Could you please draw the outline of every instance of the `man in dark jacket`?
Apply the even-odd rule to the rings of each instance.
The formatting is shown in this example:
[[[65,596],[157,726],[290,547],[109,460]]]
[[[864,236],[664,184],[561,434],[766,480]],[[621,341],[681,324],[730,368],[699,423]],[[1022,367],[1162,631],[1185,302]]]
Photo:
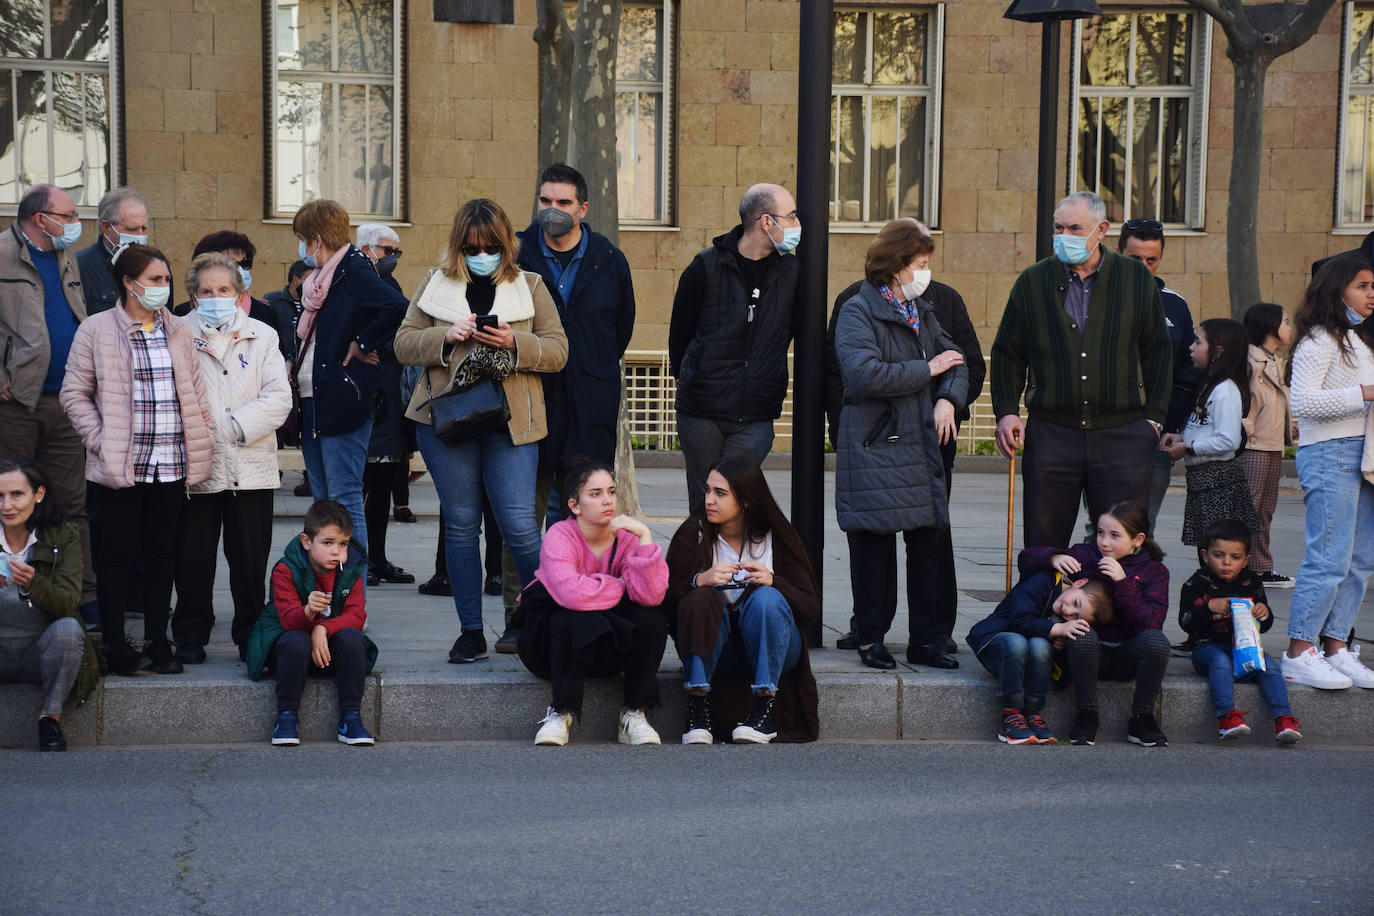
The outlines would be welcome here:
[[[1315,277],[1320,268],[1328,261],[1343,254],[1356,254],[1361,256],[1367,261],[1374,263],[1374,232],[1369,232],[1358,247],[1354,249],[1314,261],[1311,274]]]
[[[244,288],[239,300],[239,306],[244,309],[251,319],[261,322],[278,334],[279,345],[286,341],[292,331],[290,327],[283,329],[279,324],[276,311],[264,301],[251,295],[250,290],[252,281],[251,272],[256,253],[256,247],[246,235],[230,230],[221,230],[206,235],[197,244],[192,254],[193,258],[210,251],[225,254],[237,263]],[[193,306],[189,300],[172,307],[172,314],[183,317],[189,314]],[[283,357],[289,355],[283,346]]]
[[[772,448],[774,420],[780,415],[788,384],[787,354],[799,313],[794,304],[800,267],[793,254],[802,234],[793,196],[779,185],[757,184],[746,190],[739,207],[741,224],[713,241],[712,247],[698,254],[682,274],[673,305],[669,333],[670,368],[677,381],[676,410],[677,432],[685,460],[690,510],[702,507],[706,480],[710,467],[725,456],[744,455],[760,463]]]
[[[1014,284],[993,345],[991,372],[993,408],[999,418],[996,439],[1000,453],[1011,459],[1024,444],[1024,543],[1028,546],[1067,546],[1084,492],[1093,518],[1119,500],[1148,501],[1152,468],[1172,384],[1171,345],[1157,284],[1147,268],[1138,261],[1104,249],[1102,242],[1110,226],[1102,199],[1086,190],[1061,199],[1054,216],[1054,257],[1043,259],[1022,272]],[[1022,422],[1018,407],[1024,390],[1029,423]]]
[[[98,237],[95,243],[77,253],[76,258],[79,267],[88,317],[118,305],[120,292],[110,269],[112,254],[121,244],[132,243],[147,244],[150,218],[145,200],[136,189],[121,186],[104,194],[98,204]]]
[[[286,284],[283,289],[270,292],[264,297],[264,301],[274,310],[281,333],[279,337],[284,358],[289,360],[294,358],[294,346],[296,322],[301,309],[301,285],[309,270],[303,261],[298,259],[290,265]]]

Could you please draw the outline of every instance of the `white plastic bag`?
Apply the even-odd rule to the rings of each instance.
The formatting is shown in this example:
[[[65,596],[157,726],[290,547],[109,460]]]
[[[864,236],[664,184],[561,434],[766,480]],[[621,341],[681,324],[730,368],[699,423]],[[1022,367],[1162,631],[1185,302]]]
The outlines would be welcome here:
[[[1234,639],[1233,662],[1233,676],[1238,679],[1256,672],[1264,672],[1266,668],[1258,625],[1253,615],[1253,600],[1248,598],[1230,598],[1232,624]]]

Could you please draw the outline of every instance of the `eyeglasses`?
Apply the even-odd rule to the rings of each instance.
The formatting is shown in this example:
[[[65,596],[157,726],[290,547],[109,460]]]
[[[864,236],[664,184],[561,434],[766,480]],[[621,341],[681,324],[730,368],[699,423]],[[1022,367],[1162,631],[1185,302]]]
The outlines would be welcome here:
[[[398,258],[402,256],[403,250],[400,248],[388,245],[375,245],[374,248],[382,253],[384,257],[391,257],[393,256]]]
[[[1129,219],[1123,225],[1123,229],[1134,231],[1140,230],[1154,232],[1163,232],[1163,225],[1161,221],[1150,219]]]
[[[40,213],[54,217],[58,217],[69,223],[78,220],[78,215],[75,211],[67,212],[63,212],[40,210]]]
[[[494,243],[493,244],[473,245],[465,245],[461,247],[462,254],[469,256],[476,256],[484,253],[489,254],[501,254],[503,250],[503,245]]]
[[[788,214],[778,214],[768,213],[762,214],[757,219],[761,219],[764,214],[773,218],[775,222],[782,220],[798,221],[797,211],[795,210]]]

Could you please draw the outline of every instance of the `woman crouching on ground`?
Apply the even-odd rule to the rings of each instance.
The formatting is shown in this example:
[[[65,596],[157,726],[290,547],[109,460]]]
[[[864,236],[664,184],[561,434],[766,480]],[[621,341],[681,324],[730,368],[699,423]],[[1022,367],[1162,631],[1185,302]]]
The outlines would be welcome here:
[[[567,493],[571,517],[557,523],[545,532],[534,581],[522,593],[518,610],[520,635],[518,649],[521,660],[532,673],[552,682],[552,701],[534,739],[537,745],[566,745],[573,715],[581,713],[585,678],[607,678],[624,672],[624,707],[619,716],[618,741],[631,745],[660,744],[660,737],[646,719],[645,709],[659,705],[657,674],[666,644],[667,624],[661,608],[668,581],[668,569],[661,551],[644,522],[617,513],[616,483],[607,464],[589,462],[569,469],[559,491]]]
[[[716,696],[715,722],[723,723],[720,733],[736,743],[803,742],[818,738],[817,692],[803,631],[819,618],[819,592],[801,540],[777,505],[759,467],[746,458],[725,458],[708,475],[704,507],[691,515],[676,532],[668,551],[669,579],[667,607],[686,676],[688,712],[683,744],[712,744],[714,732],[711,696]]]

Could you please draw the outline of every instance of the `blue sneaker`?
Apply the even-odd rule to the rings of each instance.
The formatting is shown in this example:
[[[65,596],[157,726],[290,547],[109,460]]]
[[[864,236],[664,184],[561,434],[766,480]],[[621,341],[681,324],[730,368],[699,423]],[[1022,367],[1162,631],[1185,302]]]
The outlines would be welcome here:
[[[370,746],[376,744],[373,736],[364,729],[358,710],[342,712],[338,727],[338,741],[350,745],[363,745]]]
[[[275,723],[271,744],[275,746],[298,746],[300,743],[297,711],[287,710],[279,712]]]

